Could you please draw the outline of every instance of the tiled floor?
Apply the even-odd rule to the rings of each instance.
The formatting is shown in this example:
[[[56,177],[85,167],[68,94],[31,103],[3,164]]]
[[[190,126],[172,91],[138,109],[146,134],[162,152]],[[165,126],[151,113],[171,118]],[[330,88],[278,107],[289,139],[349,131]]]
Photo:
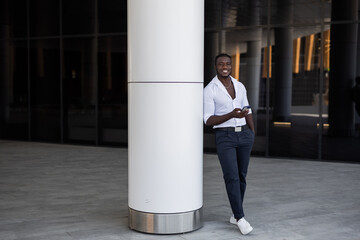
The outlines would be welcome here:
[[[127,149],[121,148],[89,147],[27,142],[0,141],[0,240],[64,240],[75,239],[94,240],[131,239],[135,240],[156,239],[225,239],[282,240],[360,240],[360,164],[337,163],[252,157],[249,171],[247,194],[245,198],[246,219],[253,225],[254,230],[250,235],[242,236],[236,227],[227,222],[231,214],[218,161],[216,155],[204,154],[204,205],[203,228],[190,233],[174,235],[151,235],[128,230],[127,221]]]

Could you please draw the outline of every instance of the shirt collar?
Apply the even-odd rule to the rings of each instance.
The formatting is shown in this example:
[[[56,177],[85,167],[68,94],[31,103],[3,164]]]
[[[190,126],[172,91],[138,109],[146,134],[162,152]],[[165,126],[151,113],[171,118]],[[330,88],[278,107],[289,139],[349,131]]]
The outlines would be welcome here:
[[[218,80],[217,74],[213,79],[216,85],[223,91],[231,98],[231,97],[225,87],[222,83],[219,79]],[[230,75],[231,80],[233,83],[235,90],[235,94],[237,97],[237,88],[234,86],[236,86],[235,84],[237,80]]]
[[[215,82],[219,87],[222,86],[225,88],[221,81],[218,79],[217,74],[213,79]],[[233,82],[237,80],[230,75],[230,77],[233,83],[235,83]]]

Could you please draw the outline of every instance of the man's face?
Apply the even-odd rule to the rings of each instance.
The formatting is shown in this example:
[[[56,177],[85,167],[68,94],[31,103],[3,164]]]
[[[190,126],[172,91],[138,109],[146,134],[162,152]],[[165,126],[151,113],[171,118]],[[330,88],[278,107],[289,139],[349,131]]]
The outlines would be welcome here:
[[[224,57],[220,57],[217,59],[216,66],[216,71],[218,76],[223,78],[227,78],[231,73],[232,67],[231,63],[231,59],[225,56]]]

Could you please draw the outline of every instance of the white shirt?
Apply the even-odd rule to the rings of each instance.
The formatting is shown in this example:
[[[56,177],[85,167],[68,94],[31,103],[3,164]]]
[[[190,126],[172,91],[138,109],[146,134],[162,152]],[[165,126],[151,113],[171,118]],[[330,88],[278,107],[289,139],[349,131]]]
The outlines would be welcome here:
[[[204,89],[204,104],[204,113],[203,111],[204,124],[211,116],[215,115],[218,116],[226,114],[232,111],[236,108],[242,108],[249,105],[247,97],[246,90],[243,84],[238,81],[234,78],[230,76],[235,90],[235,99],[232,98],[226,89],[216,75],[212,80]],[[242,126],[246,124],[245,118],[232,118],[227,121],[218,125],[214,125],[214,128],[225,127],[231,127]],[[251,110],[250,108],[249,114],[251,114]]]

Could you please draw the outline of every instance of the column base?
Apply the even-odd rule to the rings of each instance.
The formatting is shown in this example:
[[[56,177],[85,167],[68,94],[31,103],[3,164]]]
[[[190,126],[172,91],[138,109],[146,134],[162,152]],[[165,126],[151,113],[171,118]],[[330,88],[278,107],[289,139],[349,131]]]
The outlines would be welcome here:
[[[202,227],[202,208],[193,211],[181,213],[165,214],[152,213],[142,212],[129,208],[129,228],[136,231],[154,234],[176,234],[194,231]]]

